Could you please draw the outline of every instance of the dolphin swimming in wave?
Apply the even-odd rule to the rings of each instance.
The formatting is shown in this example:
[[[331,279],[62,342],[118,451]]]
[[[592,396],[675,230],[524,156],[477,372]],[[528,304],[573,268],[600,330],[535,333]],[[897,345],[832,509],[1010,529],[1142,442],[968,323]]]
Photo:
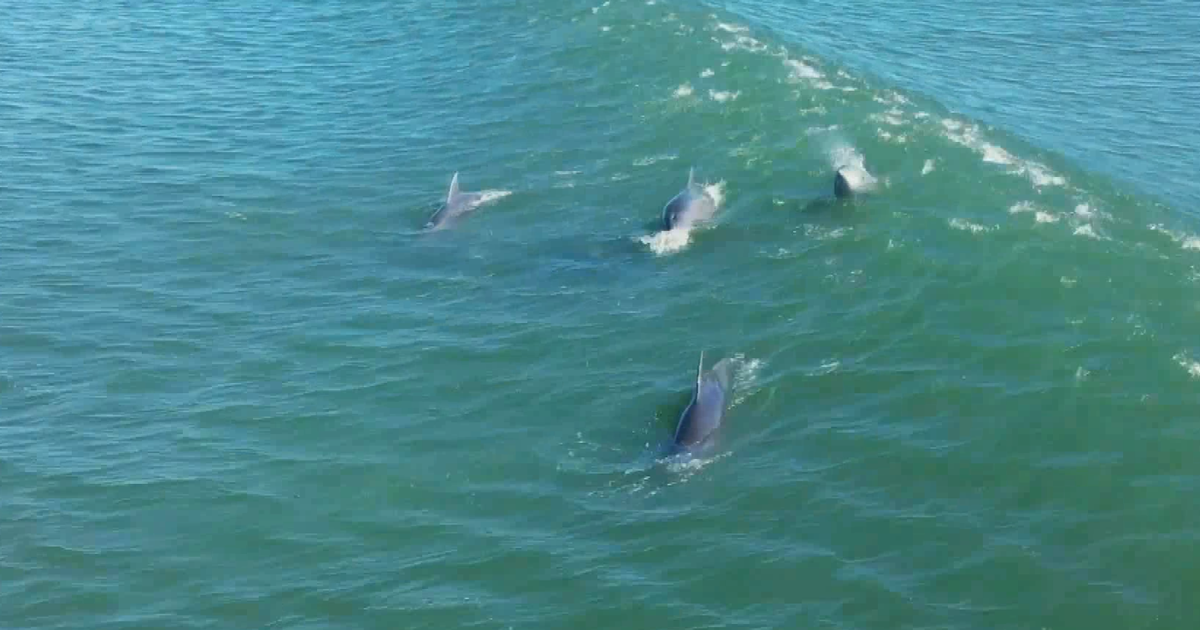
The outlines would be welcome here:
[[[663,210],[663,225],[665,230],[688,229],[697,223],[711,218],[716,212],[717,201],[707,190],[694,183],[694,169],[689,169],[689,177],[686,187],[668,202]]]
[[[708,372],[704,372],[703,367],[704,355],[702,351],[692,398],[688,406],[681,415],[671,447],[673,453],[692,450],[708,444],[709,440],[722,423],[729,401],[731,378],[730,372],[731,366],[730,358],[723,359],[714,365]]]
[[[461,192],[458,183],[458,174],[456,171],[453,176],[445,202],[429,219],[425,227],[434,230],[449,226],[452,221],[473,210],[484,203],[507,195],[509,191]]]
[[[837,169],[834,182],[834,193],[837,198],[846,198],[874,187],[875,179],[864,167],[849,165]]]

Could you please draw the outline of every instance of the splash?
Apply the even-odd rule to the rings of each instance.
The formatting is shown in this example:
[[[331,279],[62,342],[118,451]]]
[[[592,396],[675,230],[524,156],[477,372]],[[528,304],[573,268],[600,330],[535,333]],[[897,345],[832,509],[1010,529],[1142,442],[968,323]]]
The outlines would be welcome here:
[[[674,98],[682,98],[687,97],[692,95],[694,91],[692,87],[689,83],[684,83],[677,88],[673,93]]]
[[[927,159],[924,163],[921,173],[922,176],[926,175],[930,173],[935,169],[934,162],[932,159]]]
[[[653,253],[659,256],[675,253],[685,248],[690,243],[690,229],[674,229],[657,232],[653,234],[640,236],[637,240],[648,247]]]
[[[730,357],[734,368],[734,372],[732,389],[734,396],[730,406],[735,407],[744,402],[747,397],[755,392],[758,376],[764,366],[764,362],[760,359],[755,358],[747,360],[743,354],[739,353]]]
[[[719,102],[725,102],[731,100],[736,100],[740,95],[740,91],[733,92],[725,91],[719,91],[709,90],[709,95],[712,100]]]

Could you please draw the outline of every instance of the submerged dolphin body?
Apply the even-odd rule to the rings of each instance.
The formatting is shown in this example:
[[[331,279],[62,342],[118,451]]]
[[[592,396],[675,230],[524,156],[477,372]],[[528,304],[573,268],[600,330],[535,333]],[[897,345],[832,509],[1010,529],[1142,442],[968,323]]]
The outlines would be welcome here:
[[[430,218],[425,227],[433,230],[440,229],[449,225],[451,221],[469,212],[482,203],[484,197],[482,193],[460,192],[458,184],[458,172],[454,173],[445,202]]]
[[[663,226],[665,230],[688,229],[697,223],[709,219],[716,213],[716,201],[710,193],[694,183],[694,169],[690,169],[687,186],[665,205],[663,211]]]
[[[670,450],[675,453],[692,450],[705,445],[721,424],[728,406],[731,379],[730,370],[730,358],[723,359],[717,363],[706,373],[703,369],[704,356],[702,351],[692,399],[681,415]]]

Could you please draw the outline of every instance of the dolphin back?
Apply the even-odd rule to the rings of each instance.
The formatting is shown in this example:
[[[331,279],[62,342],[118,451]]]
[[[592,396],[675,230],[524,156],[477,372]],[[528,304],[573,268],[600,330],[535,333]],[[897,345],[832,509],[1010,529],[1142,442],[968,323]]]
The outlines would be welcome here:
[[[731,363],[727,357],[714,365],[709,371],[701,373],[696,383],[691,402],[681,416],[674,439],[674,447],[685,448],[701,445],[721,426],[728,405],[731,380]]]
[[[482,199],[482,194],[474,192],[461,192],[458,183],[458,173],[454,172],[445,201],[428,220],[426,227],[434,229],[444,227],[453,219],[473,209]]]

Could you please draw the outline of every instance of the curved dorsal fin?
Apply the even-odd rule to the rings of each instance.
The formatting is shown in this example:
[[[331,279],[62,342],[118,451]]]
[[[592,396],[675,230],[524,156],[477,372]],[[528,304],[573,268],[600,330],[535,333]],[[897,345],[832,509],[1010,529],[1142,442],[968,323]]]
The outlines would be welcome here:
[[[696,381],[698,386],[701,382],[701,377],[703,370],[704,351],[702,350],[700,354],[699,366],[698,367]]]
[[[458,172],[455,172],[453,176],[450,184],[449,191],[447,197],[447,202],[448,204],[452,201],[454,197],[458,195],[459,191],[458,180]]]

